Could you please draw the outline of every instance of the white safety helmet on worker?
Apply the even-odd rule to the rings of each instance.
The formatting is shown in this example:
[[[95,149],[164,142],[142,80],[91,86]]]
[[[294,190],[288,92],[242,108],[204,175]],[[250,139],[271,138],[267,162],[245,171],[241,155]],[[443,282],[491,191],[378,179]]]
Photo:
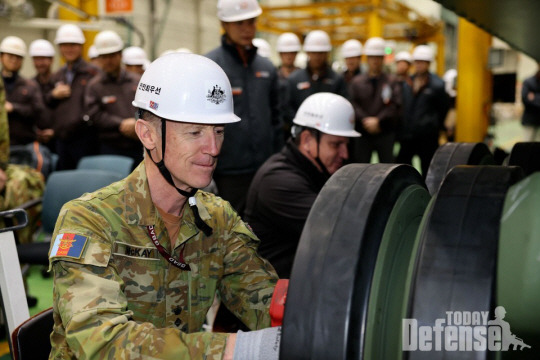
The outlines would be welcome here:
[[[276,46],[276,50],[280,53],[295,52],[299,52],[301,49],[301,44],[299,39],[297,35],[291,32],[282,33],[278,38]]]
[[[104,55],[116,53],[122,51],[124,44],[122,40],[119,35],[115,32],[110,30],[105,30],[98,33],[94,39],[94,45],[99,56],[100,55]]]
[[[407,51],[401,51],[397,53],[395,57],[395,62],[404,61],[409,63],[410,65],[412,62],[412,58],[411,54]]]
[[[313,94],[305,99],[300,106],[293,120],[293,124],[301,126],[315,129],[323,133],[337,136],[352,137],[360,137],[360,134],[354,130],[355,120],[355,115],[353,106],[348,100],[341,96],[333,93],[322,92]]]
[[[309,32],[304,41],[303,48],[305,52],[330,52],[332,49],[330,38],[326,32],[321,30],[314,30]]]
[[[55,53],[55,51],[54,47],[48,40],[42,39],[33,40],[29,47],[29,55],[32,57],[54,57]]]
[[[237,122],[241,119],[234,114],[232,90],[228,77],[219,65],[206,57],[194,54],[172,53],[158,58],[148,66],[141,78],[133,102],[133,106],[150,112],[161,118],[173,121],[206,124],[221,124]]]
[[[380,37],[372,37],[367,40],[364,46],[364,54],[367,56],[383,56],[385,55],[385,51],[386,43],[384,39]]]
[[[59,27],[56,33],[55,39],[54,41],[57,45],[66,43],[85,44],[85,37],[81,29],[77,26],[73,24],[66,24]]]
[[[361,56],[362,54],[362,46],[361,42],[355,39],[351,39],[344,42],[341,48],[341,54],[343,58],[348,58]]]
[[[126,48],[125,48],[122,53],[122,62],[127,65],[144,65],[145,61],[147,58],[146,52],[142,48],[135,46],[131,46]]]
[[[0,53],[5,53],[14,55],[22,57],[26,56],[26,45],[24,41],[20,38],[15,36],[6,36],[0,44]]]
[[[262,10],[259,5],[257,0],[218,0],[217,7],[217,15],[220,20],[224,22],[235,22],[255,18],[262,14]]]
[[[418,47],[417,45],[413,51],[412,56],[412,57],[414,61],[425,61],[429,62],[433,61],[434,57],[433,51],[430,46],[426,45],[418,45]]]
[[[99,56],[96,49],[95,45],[91,45],[88,49],[88,50],[87,54],[89,59],[94,59],[98,57]]]
[[[270,58],[272,53],[270,44],[265,39],[259,38],[254,38],[252,41],[253,45],[257,48],[257,53],[261,56],[266,58]]]

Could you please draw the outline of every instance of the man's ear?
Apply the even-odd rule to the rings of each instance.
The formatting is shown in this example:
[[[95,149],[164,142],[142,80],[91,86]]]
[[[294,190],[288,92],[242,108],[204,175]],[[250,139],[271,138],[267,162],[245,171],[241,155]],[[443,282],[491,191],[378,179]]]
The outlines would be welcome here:
[[[300,138],[300,148],[303,150],[308,150],[309,144],[310,142],[313,138],[311,131],[307,129],[305,129],[299,134]]]
[[[152,150],[156,148],[157,144],[157,134],[156,130],[153,125],[149,122],[145,120],[141,119],[137,119],[135,126],[135,131],[140,140],[145,148]]]

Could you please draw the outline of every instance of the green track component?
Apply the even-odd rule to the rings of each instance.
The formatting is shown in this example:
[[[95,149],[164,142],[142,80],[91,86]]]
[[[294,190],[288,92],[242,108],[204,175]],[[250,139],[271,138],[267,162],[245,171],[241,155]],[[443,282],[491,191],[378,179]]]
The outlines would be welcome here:
[[[540,354],[540,220],[540,172],[536,172],[511,187],[506,195],[503,213],[501,220],[497,272],[497,305],[505,307],[506,313],[504,320],[510,324],[512,333],[529,345],[536,354]],[[518,352],[510,354],[516,358]]]
[[[430,195],[426,189],[418,185],[412,185],[403,191],[392,210],[384,232],[378,255],[370,294],[366,332],[366,342],[365,359],[402,359],[401,339],[402,319],[407,317],[408,300],[411,281],[415,266],[418,243],[417,232],[420,226],[423,215],[430,200]]]

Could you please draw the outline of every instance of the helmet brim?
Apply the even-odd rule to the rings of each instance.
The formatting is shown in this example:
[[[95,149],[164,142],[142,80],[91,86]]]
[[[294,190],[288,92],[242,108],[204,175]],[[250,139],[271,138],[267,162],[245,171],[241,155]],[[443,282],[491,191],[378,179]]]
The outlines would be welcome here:
[[[142,109],[151,113],[158,117],[163,118],[170,121],[201,124],[212,125],[218,125],[238,122],[242,119],[233,113],[231,114],[184,114],[180,113],[172,114],[158,114],[152,109],[146,106],[135,101],[131,102],[134,107]]]

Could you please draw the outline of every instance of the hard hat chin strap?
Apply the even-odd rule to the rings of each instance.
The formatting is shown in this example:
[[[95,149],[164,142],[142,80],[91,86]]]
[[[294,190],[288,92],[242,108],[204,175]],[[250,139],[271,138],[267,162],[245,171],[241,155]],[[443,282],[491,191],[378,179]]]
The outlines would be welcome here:
[[[318,130],[316,130],[317,151],[317,155],[315,156],[315,160],[317,163],[321,168],[323,173],[329,177],[330,177],[330,173],[328,171],[326,167],[322,162],[319,157],[320,149],[320,136],[321,132]]]
[[[198,211],[196,200],[194,196],[199,189],[195,188],[188,192],[184,190],[180,189],[175,185],[170,172],[166,167],[164,162],[166,142],[166,120],[163,118],[161,118],[162,126],[162,159],[158,162],[154,161],[151,154],[149,149],[145,147],[149,157],[154,163],[158,168],[161,174],[167,182],[175,188],[180,194],[188,199],[188,203],[191,209],[194,214],[195,223],[198,228],[207,236],[211,236],[213,232],[212,228],[202,220]]]

